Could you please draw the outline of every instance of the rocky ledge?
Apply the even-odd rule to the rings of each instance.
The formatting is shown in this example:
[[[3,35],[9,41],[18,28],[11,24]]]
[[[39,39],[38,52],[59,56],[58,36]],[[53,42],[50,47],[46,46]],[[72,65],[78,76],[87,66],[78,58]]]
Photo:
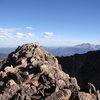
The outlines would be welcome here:
[[[61,65],[58,64],[58,60],[52,55],[47,52],[37,43],[31,43],[29,44],[25,44],[21,46],[18,47],[15,51],[10,54],[9,54],[8,58],[4,61],[4,63],[0,65],[0,100],[100,100],[100,95],[99,91],[96,91],[95,86],[94,88],[93,84],[89,83],[89,92],[87,93],[83,92],[78,85],[75,77],[71,77],[67,74],[62,71]]]

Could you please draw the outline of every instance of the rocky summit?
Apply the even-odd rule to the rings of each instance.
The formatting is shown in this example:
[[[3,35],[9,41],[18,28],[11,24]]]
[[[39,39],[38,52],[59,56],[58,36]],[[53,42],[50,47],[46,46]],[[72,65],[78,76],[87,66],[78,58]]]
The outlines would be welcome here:
[[[32,43],[28,44],[25,44],[21,46],[18,47],[14,52],[10,53],[7,59],[1,63],[0,64],[0,100],[100,100],[100,95],[99,91],[96,90],[93,84],[89,83],[89,92],[87,92],[81,91],[80,87],[78,85],[77,81],[75,77],[71,77],[66,73],[62,71],[62,68],[58,61],[54,56],[50,54],[46,51],[37,43]]]

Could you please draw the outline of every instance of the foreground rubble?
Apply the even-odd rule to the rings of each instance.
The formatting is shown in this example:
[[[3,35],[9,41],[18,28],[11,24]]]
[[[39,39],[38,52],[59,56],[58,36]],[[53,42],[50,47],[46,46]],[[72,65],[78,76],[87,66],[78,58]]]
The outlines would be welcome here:
[[[92,86],[89,88],[91,92],[92,93],[86,93],[81,91],[79,86],[78,86],[76,78],[72,77],[69,77],[69,75],[63,72],[61,67],[58,63],[57,59],[52,55],[48,54],[38,43],[31,43],[29,44],[25,44],[21,46],[18,47],[15,51],[10,54],[9,55],[5,62],[0,68],[0,100],[100,100],[99,91],[93,91]]]

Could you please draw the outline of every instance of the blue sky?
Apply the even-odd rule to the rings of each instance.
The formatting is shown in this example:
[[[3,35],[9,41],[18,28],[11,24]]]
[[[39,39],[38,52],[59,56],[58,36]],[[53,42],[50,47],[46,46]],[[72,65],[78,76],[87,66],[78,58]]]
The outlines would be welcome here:
[[[82,43],[85,43],[100,44],[100,0],[0,0],[0,47],[14,47],[21,44],[31,42],[38,42],[42,45],[47,46],[70,46]]]

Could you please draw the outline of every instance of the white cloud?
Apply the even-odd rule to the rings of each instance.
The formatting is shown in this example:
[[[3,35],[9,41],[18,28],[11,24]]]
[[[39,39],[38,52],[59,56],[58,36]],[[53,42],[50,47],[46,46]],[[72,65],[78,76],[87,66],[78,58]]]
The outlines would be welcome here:
[[[32,33],[28,33],[26,34],[30,37],[34,37],[36,35]]]
[[[16,32],[17,30],[17,28],[0,28],[0,33],[5,33]]]
[[[0,35],[0,38],[4,38],[5,36],[4,35]]]
[[[15,32],[19,29],[15,28],[0,28],[0,38],[11,38],[13,36],[13,32]]]
[[[100,46],[100,40],[98,40],[92,41],[94,40],[90,41],[90,43],[97,45],[99,44]],[[88,43],[88,42],[87,41],[87,43]]]
[[[6,37],[6,34],[4,33],[0,33],[0,38],[2,38]]]
[[[10,38],[14,36],[10,33],[0,33],[0,38]]]
[[[19,37],[24,37],[24,33],[18,32],[16,33],[16,37],[21,38]]]
[[[36,35],[32,33],[25,33],[17,32],[16,35],[16,37],[20,38],[27,37],[34,37]]]
[[[52,32],[44,32],[44,37],[47,38],[53,36],[55,34]]]
[[[29,26],[25,28],[28,30],[33,30],[33,27]]]
[[[26,32],[28,33],[20,32],[19,31],[21,28],[21,32],[22,31],[21,27],[20,29],[18,28],[0,28],[0,47],[14,47],[21,44],[32,42],[34,41],[34,38],[35,34],[34,33]],[[25,31],[24,29],[23,31]]]

